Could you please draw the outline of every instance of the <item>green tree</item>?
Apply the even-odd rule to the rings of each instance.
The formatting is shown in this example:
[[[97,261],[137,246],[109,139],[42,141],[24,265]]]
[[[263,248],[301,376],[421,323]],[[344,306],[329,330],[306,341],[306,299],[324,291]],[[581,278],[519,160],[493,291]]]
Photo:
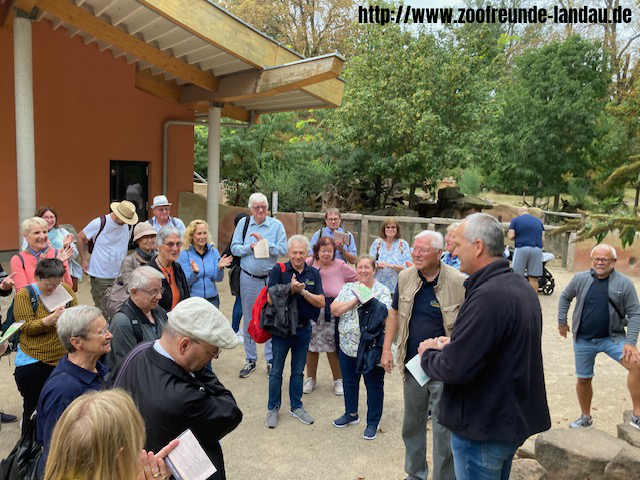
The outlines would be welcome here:
[[[589,168],[589,159],[594,154],[593,141],[598,132],[598,123],[604,112],[610,78],[606,69],[601,46],[594,42],[584,40],[576,35],[570,35],[566,40],[554,42],[538,48],[530,48],[516,58],[511,81],[497,93],[497,101],[501,108],[501,114],[495,119],[494,130],[498,146],[491,173],[494,181],[505,190],[517,193],[524,191],[536,195],[555,195],[554,208],[558,208],[559,193],[566,190],[567,178],[584,176]]]

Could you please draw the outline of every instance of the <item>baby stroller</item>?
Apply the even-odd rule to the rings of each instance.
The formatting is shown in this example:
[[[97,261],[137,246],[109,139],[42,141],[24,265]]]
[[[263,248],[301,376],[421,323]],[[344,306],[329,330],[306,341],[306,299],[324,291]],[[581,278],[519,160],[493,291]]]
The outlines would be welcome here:
[[[555,286],[555,281],[551,272],[547,269],[546,264],[555,258],[553,254],[549,252],[543,251],[543,275],[538,278],[538,292],[542,293],[545,295],[550,295],[554,292]],[[511,262],[513,258],[514,251],[513,247],[506,247],[505,249],[504,256]]]

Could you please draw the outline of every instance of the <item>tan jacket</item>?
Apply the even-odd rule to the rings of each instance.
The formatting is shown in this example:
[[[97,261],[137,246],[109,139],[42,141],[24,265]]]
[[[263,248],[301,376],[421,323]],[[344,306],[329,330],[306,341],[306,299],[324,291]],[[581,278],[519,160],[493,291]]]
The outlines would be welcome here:
[[[440,261],[440,273],[434,290],[436,298],[440,306],[443,318],[443,324],[446,335],[450,336],[465,295],[463,283],[466,278],[464,274]],[[404,361],[406,354],[407,344],[409,333],[409,323],[413,309],[414,299],[421,286],[421,280],[414,266],[399,273],[398,284],[399,297],[398,306],[398,323],[397,352],[396,362],[404,379]]]

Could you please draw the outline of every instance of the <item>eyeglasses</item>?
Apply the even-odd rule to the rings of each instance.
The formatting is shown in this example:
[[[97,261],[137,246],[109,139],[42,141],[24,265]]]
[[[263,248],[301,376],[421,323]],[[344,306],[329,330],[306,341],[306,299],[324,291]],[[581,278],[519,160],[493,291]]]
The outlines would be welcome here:
[[[138,289],[136,290],[144,292],[146,293],[152,297],[154,297],[158,295],[162,295],[166,289],[163,287],[158,290],[153,290],[151,291],[142,289]]]
[[[175,247],[179,248],[182,247],[183,243],[184,242],[178,241],[180,242],[167,242],[163,244],[171,249],[175,248]]]
[[[192,339],[195,343],[199,344],[212,358],[216,359],[219,357],[220,353],[220,349],[217,347],[212,347],[216,350],[210,350],[209,348],[199,341],[195,339]]]
[[[327,222],[333,223],[341,221],[340,220],[339,216],[334,218],[326,218]]]
[[[424,254],[428,254],[435,250],[432,248],[426,247],[413,247],[412,252],[415,253]]]
[[[397,226],[393,225],[387,225],[386,227],[385,225],[385,229],[390,229],[397,230]]]
[[[108,326],[97,332],[90,332],[85,335],[78,335],[78,337],[85,338],[90,337],[88,336],[92,335],[103,337],[106,336],[107,333],[109,333],[109,329]]]
[[[609,263],[615,260],[616,259],[610,258],[592,258],[592,262],[597,264],[598,263]]]
[[[266,211],[267,210],[267,206],[265,205],[255,205],[251,208],[258,211],[262,210]]]

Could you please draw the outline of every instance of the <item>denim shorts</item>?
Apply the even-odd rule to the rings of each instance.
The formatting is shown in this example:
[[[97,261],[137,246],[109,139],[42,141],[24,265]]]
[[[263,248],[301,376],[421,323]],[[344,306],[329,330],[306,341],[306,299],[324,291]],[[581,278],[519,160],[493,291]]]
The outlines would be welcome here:
[[[609,337],[587,340],[577,338],[574,342],[574,352],[576,372],[577,378],[592,378],[594,375],[594,368],[595,358],[598,353],[605,353],[614,360],[618,362],[622,359],[624,342],[622,341],[616,343],[613,339]]]

